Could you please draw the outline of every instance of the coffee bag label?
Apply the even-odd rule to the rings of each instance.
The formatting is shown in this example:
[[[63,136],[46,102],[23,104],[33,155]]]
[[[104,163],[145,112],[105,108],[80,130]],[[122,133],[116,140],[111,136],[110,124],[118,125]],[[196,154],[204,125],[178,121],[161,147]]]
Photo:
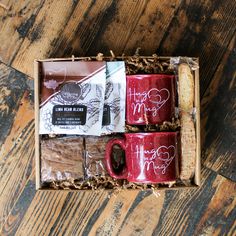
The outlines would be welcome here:
[[[40,134],[68,134],[91,135],[99,136],[102,132],[103,109],[104,105],[105,90],[106,76],[105,63],[101,62],[69,62],[73,65],[60,62],[60,70],[55,68],[55,63],[50,68],[49,73],[44,69],[45,75],[43,80],[42,99],[40,107]]]
[[[55,125],[85,125],[86,121],[87,109],[87,107],[83,105],[57,105],[53,107],[52,118],[52,124]]]
[[[106,83],[105,98],[103,114],[102,133],[105,134],[109,134],[114,132],[121,133],[125,132],[125,114],[126,92],[126,82],[125,65],[124,61],[116,61],[112,62],[106,62]]]

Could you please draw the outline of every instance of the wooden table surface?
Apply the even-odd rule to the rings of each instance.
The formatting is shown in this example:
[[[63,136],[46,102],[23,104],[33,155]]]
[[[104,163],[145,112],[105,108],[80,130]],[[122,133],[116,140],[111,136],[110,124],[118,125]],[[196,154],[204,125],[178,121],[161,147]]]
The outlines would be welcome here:
[[[236,0],[207,0],[203,1],[183,0],[34,0],[0,0],[0,170],[0,235],[161,235],[236,235],[236,80],[236,35]],[[137,47],[141,47],[141,54],[150,55],[154,53],[167,56],[194,56],[200,58],[201,110],[202,164],[202,185],[199,189],[169,190],[158,191],[156,195],[144,191],[124,192],[111,196],[108,192],[91,192],[35,191],[34,134],[33,59],[41,58],[94,55],[101,51],[108,56],[111,48],[117,56],[121,54],[133,55]]]

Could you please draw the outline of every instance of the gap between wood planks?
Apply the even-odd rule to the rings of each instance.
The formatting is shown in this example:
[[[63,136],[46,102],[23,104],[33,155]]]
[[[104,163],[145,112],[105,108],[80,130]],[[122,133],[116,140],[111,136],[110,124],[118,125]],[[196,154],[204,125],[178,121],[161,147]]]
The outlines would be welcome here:
[[[2,64],[11,69],[24,75],[28,78],[34,80],[34,78],[30,76],[15,68],[8,64],[7,64],[0,59],[0,64]],[[32,65],[33,67],[33,63],[32,61]]]
[[[217,172],[210,167],[211,168],[207,167],[208,168],[215,172],[216,173],[218,173],[216,174],[226,179],[231,182],[236,183],[236,181],[233,180],[226,176],[222,174]],[[203,166],[206,167],[205,163]]]

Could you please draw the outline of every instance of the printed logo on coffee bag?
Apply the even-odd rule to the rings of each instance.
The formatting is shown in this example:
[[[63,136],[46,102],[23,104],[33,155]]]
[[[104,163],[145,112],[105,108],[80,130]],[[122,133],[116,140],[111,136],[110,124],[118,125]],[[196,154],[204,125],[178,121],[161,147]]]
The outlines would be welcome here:
[[[60,93],[60,95],[64,101],[71,102],[76,102],[79,98],[80,100],[80,98],[82,94],[82,89],[80,84],[72,83],[66,83],[66,84],[62,86]]]

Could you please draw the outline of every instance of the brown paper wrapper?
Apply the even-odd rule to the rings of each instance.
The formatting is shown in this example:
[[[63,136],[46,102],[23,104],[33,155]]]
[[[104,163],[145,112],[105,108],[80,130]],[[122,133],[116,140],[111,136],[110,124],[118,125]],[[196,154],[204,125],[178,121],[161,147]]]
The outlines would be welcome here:
[[[83,142],[83,138],[77,137],[76,138],[72,137],[65,137],[61,138],[53,138],[49,139],[41,140],[41,181],[44,182],[59,181],[63,180],[76,179],[82,180],[84,176],[83,160],[84,150]]]
[[[85,140],[85,168],[86,178],[104,176],[108,175],[104,159],[105,157],[106,144],[107,144],[109,140],[116,138],[122,138],[122,135],[111,135],[113,136],[92,137],[86,137]],[[114,146],[113,151],[113,159],[116,160],[123,154],[123,151],[118,147]]]

